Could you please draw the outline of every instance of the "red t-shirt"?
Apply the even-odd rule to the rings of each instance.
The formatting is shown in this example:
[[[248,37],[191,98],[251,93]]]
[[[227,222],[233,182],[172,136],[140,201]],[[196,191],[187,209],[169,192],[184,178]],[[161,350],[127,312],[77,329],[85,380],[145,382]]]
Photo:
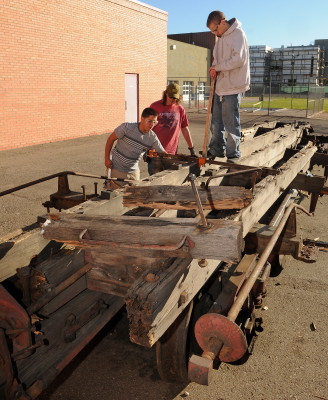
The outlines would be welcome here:
[[[158,123],[153,129],[161,143],[167,153],[172,154],[176,154],[177,152],[180,130],[188,126],[189,124],[184,108],[180,105],[174,104],[170,106],[162,104],[162,100],[153,103],[149,106],[154,109],[158,112]]]

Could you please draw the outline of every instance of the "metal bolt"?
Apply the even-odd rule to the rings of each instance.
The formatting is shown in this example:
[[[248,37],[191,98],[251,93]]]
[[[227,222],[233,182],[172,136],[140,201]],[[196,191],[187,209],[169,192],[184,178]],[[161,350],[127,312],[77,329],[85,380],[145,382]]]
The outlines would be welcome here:
[[[188,293],[185,291],[183,291],[180,295],[180,297],[179,301],[181,304],[185,304],[187,302],[188,298]]]
[[[198,265],[202,268],[207,267],[208,263],[206,259],[199,259],[198,261]]]

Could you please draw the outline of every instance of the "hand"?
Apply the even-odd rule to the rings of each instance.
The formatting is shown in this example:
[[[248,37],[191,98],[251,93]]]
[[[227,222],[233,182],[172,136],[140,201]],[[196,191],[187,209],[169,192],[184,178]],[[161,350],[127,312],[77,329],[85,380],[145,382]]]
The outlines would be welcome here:
[[[215,67],[211,66],[213,67],[210,67],[209,72],[211,78],[214,79],[217,75],[217,70],[216,72]]]
[[[196,153],[195,152],[194,147],[190,147],[192,148],[188,148],[190,152],[190,155],[193,157],[197,157]]]

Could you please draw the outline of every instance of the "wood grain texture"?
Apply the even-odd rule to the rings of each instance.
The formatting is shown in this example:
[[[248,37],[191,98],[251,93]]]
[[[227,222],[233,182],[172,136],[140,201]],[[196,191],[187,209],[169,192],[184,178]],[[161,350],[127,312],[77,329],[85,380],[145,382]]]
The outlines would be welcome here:
[[[162,209],[177,209],[181,210],[190,209],[197,209],[197,205],[194,193],[191,186],[184,186],[162,185],[160,186],[138,187],[126,187],[124,191],[123,201],[123,205],[128,207],[139,206]],[[253,196],[250,191],[242,187],[220,187],[210,186],[207,191],[204,187],[197,187],[203,209],[241,209],[249,205]]]

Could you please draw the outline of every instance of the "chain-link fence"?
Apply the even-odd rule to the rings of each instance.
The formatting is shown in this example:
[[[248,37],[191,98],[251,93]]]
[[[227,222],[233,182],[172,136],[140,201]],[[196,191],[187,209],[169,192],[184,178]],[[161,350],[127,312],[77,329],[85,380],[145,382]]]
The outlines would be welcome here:
[[[307,85],[296,85],[292,86],[282,85],[273,85],[253,84],[248,92],[247,91],[242,101],[242,108],[247,109],[254,112],[259,111],[265,111],[269,114],[273,112],[286,111],[294,112],[299,111],[298,115],[308,117],[314,114],[324,111],[325,87],[321,86]]]
[[[324,110],[325,88],[328,96],[327,87],[310,85],[297,86],[275,85],[252,84],[249,91],[247,91],[242,99],[241,106],[241,110],[252,112],[265,112],[269,115],[276,112],[283,112],[293,114],[302,117],[309,117]],[[195,111],[200,112],[207,109],[210,89],[210,86],[206,86],[184,85],[183,90],[183,96],[182,105],[189,111]]]

